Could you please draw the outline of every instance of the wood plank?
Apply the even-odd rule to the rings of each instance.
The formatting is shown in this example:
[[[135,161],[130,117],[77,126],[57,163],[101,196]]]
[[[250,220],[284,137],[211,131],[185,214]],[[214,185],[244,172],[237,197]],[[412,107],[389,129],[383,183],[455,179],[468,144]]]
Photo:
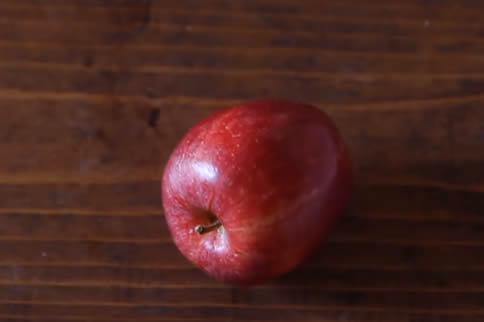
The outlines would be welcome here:
[[[395,18],[380,17],[378,22],[368,18],[363,19],[358,16],[345,16],[344,13],[336,17],[330,14],[322,14],[315,16],[307,13],[298,16],[282,13],[267,13],[263,15],[248,12],[212,10],[201,9],[195,17],[191,11],[184,8],[171,9],[155,7],[148,8],[144,6],[136,7],[124,7],[108,8],[94,5],[81,8],[62,2],[56,9],[54,14],[57,20],[73,22],[82,21],[87,24],[118,25],[128,22],[142,24],[148,21],[150,25],[164,24],[182,25],[189,29],[194,25],[245,28],[257,28],[265,30],[279,30],[283,28],[288,28],[292,31],[327,31],[357,33],[370,33],[407,36],[413,33],[420,33],[424,30],[428,33],[436,35],[461,35],[466,32],[466,36],[474,35],[480,36],[481,27],[468,21],[436,20],[432,18],[432,24],[421,19]],[[51,19],[53,15],[52,11],[26,6],[2,7],[0,3],[0,13],[10,21],[29,22]]]
[[[386,291],[370,292],[346,291],[331,291],[308,289],[294,289],[290,292],[280,292],[269,289],[232,289],[228,288],[210,289],[192,289],[188,292],[183,289],[164,289],[146,288],[142,289],[110,287],[72,287],[68,286],[48,287],[32,286],[28,287],[0,285],[0,302],[10,301],[14,303],[24,302],[36,304],[88,305],[103,306],[113,306],[156,305],[206,306],[210,305],[232,307],[266,307],[277,308],[284,311],[300,308],[305,309],[322,309],[334,307],[351,306],[356,309],[360,308],[371,307],[382,309],[394,308],[398,305],[401,310],[427,310],[439,305],[446,307],[452,306],[455,310],[465,310],[483,312],[481,304],[483,293],[409,292],[390,292]]]
[[[274,0],[253,3],[249,2],[228,2],[221,0],[212,0],[205,3],[205,7],[223,11],[268,13],[275,14],[323,14],[334,16],[351,16],[372,18],[377,17],[399,17],[444,20],[468,21],[473,18],[479,20],[479,13],[475,10],[481,4],[476,0],[461,1],[456,5],[452,0],[436,3],[430,1],[426,2],[416,1],[402,3],[398,1],[374,1],[363,4],[347,1],[334,3],[313,1],[303,1],[296,3],[288,1],[283,2]],[[111,10],[121,7],[126,7],[130,9],[146,10],[146,8],[157,9],[174,9],[199,8],[199,3],[193,0],[177,1],[142,1],[134,3],[130,1],[119,0],[105,2],[100,7],[107,8]],[[45,8],[49,6],[61,7],[66,6],[72,6],[78,9],[84,9],[85,1],[67,1],[60,0],[44,2],[23,0],[19,6],[24,7]],[[99,6],[96,1],[90,1],[90,5]],[[9,4],[9,7],[15,7],[19,4]]]
[[[394,314],[382,309],[375,308],[364,310],[351,309],[345,310],[338,308],[316,310],[312,309],[303,309],[281,310],[277,308],[230,308],[213,306],[188,308],[178,307],[145,305],[130,307],[121,307],[117,306],[107,307],[80,305],[15,304],[0,304],[0,311],[15,312],[27,311],[36,316],[43,316],[72,317],[72,312],[80,312],[75,316],[89,319],[94,316],[102,321],[114,319],[118,321],[129,321],[134,318],[138,321],[160,321],[160,319],[180,319],[184,321],[188,321],[202,317],[216,321],[230,319],[237,321],[242,321],[262,319],[261,321],[291,321],[302,317],[306,321],[320,321],[325,319],[329,321],[343,317],[357,321],[384,321],[392,318]],[[440,322],[455,321],[456,318],[465,319],[471,322],[480,321],[482,314],[470,311],[451,311],[434,313],[423,310],[415,310],[407,311],[400,309],[394,321],[399,322],[406,322],[411,319],[423,321]]]
[[[304,264],[308,267],[339,268],[353,267],[360,269],[412,269],[419,268],[428,270],[435,269],[450,270],[465,269],[482,270],[484,266],[484,259],[476,258],[475,254],[482,251],[484,246],[450,246],[420,245],[416,243],[404,245],[374,242],[327,242],[326,247],[317,250],[315,254]],[[116,266],[127,265],[149,267],[187,267],[191,266],[182,256],[174,245],[163,242],[156,244],[138,244],[122,242],[114,242],[110,243],[91,241],[37,241],[33,242],[25,241],[1,241],[0,246],[0,257],[4,263],[24,263],[35,262],[35,264],[62,263],[70,263],[74,265],[99,265]]]
[[[151,182],[109,185],[97,184],[93,184],[89,185],[73,183],[69,184],[44,184],[26,185],[18,184],[0,185],[0,195],[2,195],[2,208],[10,210],[35,209],[40,210],[61,209],[67,209],[67,214],[78,212],[79,209],[84,210],[92,210],[117,211],[113,214],[118,215],[135,212],[143,214],[145,212],[152,214],[154,210],[161,213],[161,191],[160,182],[153,181]]]
[[[218,46],[257,47],[275,48],[282,47],[298,47],[316,49],[335,50],[363,52],[368,51],[399,52],[412,53],[422,51],[430,53],[460,53],[475,54],[482,53],[484,49],[484,42],[471,37],[445,37],[432,35],[420,34],[411,37],[378,35],[370,34],[349,35],[327,31],[318,33],[303,32],[293,33],[281,33],[277,31],[262,31],[258,29],[251,30],[239,29],[224,29],[222,33],[220,27],[194,26],[188,30],[183,26],[162,25],[140,28],[137,24],[133,26],[125,25],[121,27],[115,26],[100,29],[99,26],[71,23],[67,25],[50,21],[46,23],[24,23],[0,22],[0,40],[16,41],[23,39],[39,42],[59,41],[68,44],[81,44],[86,45],[109,44],[116,46],[129,44],[135,46],[139,44],[152,45],[160,45],[166,43],[180,45],[196,45],[205,47]]]
[[[417,244],[405,246],[398,246],[389,244],[385,245],[376,242],[374,243],[338,243],[338,245],[333,247],[323,247],[315,254],[312,260],[308,261],[307,265],[317,267],[324,266],[349,267],[359,265],[363,267],[389,267],[413,269],[417,267],[422,268],[429,269],[433,268],[462,269],[466,267],[480,268],[484,263],[480,258],[476,258],[475,254],[482,250],[478,247],[456,247],[444,246],[440,247],[422,246]]]
[[[79,264],[88,263],[126,265],[155,265],[163,267],[185,267],[190,265],[176,248],[174,245],[163,242],[156,244],[133,244],[120,242],[112,243],[80,241],[66,241],[60,242],[38,241],[34,242],[24,241],[14,241],[10,242],[4,241],[0,243],[0,257],[3,262],[13,263],[18,262],[27,262],[31,261],[47,263],[52,262],[69,262]]]
[[[295,271],[258,288],[279,291],[301,288],[340,291],[363,291],[368,292],[391,291],[397,292],[402,291],[410,292],[428,291],[453,293],[466,291],[481,292],[484,287],[484,282],[482,270],[462,270],[465,274],[455,270],[425,270],[421,269],[399,270],[362,269],[349,267],[345,268],[320,268],[302,267]],[[96,266],[39,265],[3,264],[0,268],[0,285],[35,286],[76,286],[140,288],[158,288],[162,289],[181,288],[230,288],[213,280],[195,267],[178,268],[160,267],[128,267]]]
[[[2,77],[0,81],[0,88],[28,91],[32,90],[61,92],[79,91],[90,94],[129,95],[138,95],[155,98],[166,96],[168,92],[170,97],[190,96],[199,98],[244,99],[277,95],[282,95],[281,89],[290,89],[289,97],[298,100],[304,99],[322,104],[389,103],[406,99],[411,100],[442,99],[459,97],[463,98],[481,94],[484,83],[483,77],[470,77],[457,80],[436,75],[424,77],[392,77],[392,75],[377,77],[355,74],[344,77],[333,77],[323,74],[312,76],[284,74],[234,72],[220,73],[216,71],[209,72],[205,69],[186,69],[182,70],[165,68],[158,71],[132,71],[128,69],[114,70],[105,69],[92,70],[61,65],[42,65],[23,66],[16,67],[0,66]],[[248,87],[255,79],[259,80],[257,86]],[[209,89],[216,90],[210,96]],[[318,92],[316,88],[325,89]]]
[[[11,213],[0,213],[0,240],[21,240],[34,242],[37,240],[58,240],[63,241],[93,240],[102,241],[108,243],[114,241],[124,241],[129,243],[158,242],[169,241],[170,237],[165,224],[164,219],[161,215],[148,215],[120,216],[112,215],[108,216],[98,215],[91,216],[72,214],[68,214],[53,217],[42,214],[38,215],[34,214],[20,214],[13,212]]]
[[[365,52],[357,53],[340,51],[310,50],[299,49],[297,52],[289,48],[266,49],[262,48],[202,48],[195,46],[176,46],[167,44],[157,47],[138,46],[119,49],[106,46],[93,46],[83,47],[75,44],[67,45],[60,43],[28,42],[19,43],[10,41],[0,41],[0,61],[4,64],[11,63],[17,65],[33,63],[71,64],[78,68],[85,66],[86,70],[93,69],[114,68],[136,70],[156,69],[161,67],[206,68],[221,72],[226,69],[246,71],[269,70],[276,72],[290,71],[299,73],[303,76],[312,72],[327,73],[331,77],[343,76],[347,74],[368,74],[372,77],[415,77],[436,74],[436,78],[450,74],[456,78],[470,77],[484,72],[484,58],[480,55],[452,55],[444,54],[434,57],[425,52],[417,53],[411,56],[384,52]]]

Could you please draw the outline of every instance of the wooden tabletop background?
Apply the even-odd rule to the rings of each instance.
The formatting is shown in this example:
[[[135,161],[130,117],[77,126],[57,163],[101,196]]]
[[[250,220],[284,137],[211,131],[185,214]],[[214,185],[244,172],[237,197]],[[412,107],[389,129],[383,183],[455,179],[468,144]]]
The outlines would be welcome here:
[[[158,1],[4,0],[0,2],[0,321],[87,322],[197,321],[482,322],[484,317],[484,3],[480,0],[341,1],[297,0],[188,0]],[[170,240],[160,204],[160,174],[173,146],[196,121],[223,106],[259,97],[280,97],[317,104],[333,117],[351,148],[356,172],[355,194],[349,210],[324,245],[299,269],[268,284],[253,288],[235,288],[217,283],[189,264],[179,253]]]

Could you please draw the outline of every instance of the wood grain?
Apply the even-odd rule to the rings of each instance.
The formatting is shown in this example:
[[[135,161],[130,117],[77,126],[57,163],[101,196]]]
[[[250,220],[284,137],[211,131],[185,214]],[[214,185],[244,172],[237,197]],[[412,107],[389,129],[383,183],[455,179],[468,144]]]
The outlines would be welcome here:
[[[373,1],[265,0],[258,1],[194,0],[159,1],[95,0],[24,0],[0,2],[0,321],[223,321],[480,322],[484,320],[484,85],[484,44],[483,3],[477,0]],[[186,261],[173,245],[161,210],[159,178],[171,150],[192,125],[219,108],[257,97],[278,97],[318,104],[334,118],[350,147],[355,165],[356,181],[355,194],[347,212],[321,248],[297,270],[265,285],[251,288],[230,287],[214,281]]]

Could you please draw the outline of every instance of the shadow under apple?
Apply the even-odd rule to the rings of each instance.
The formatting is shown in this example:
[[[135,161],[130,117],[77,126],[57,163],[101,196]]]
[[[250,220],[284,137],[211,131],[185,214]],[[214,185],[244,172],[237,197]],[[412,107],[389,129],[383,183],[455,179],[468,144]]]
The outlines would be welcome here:
[[[458,290],[480,281],[484,286],[484,277],[477,272],[469,269],[469,264],[484,266],[484,258],[475,258],[475,247],[480,247],[484,252],[484,246],[472,245],[483,238],[484,222],[471,220],[477,218],[484,203],[480,194],[467,191],[449,191],[443,188],[391,185],[357,187],[349,209],[333,229],[329,237],[301,267],[263,286],[258,287],[233,289],[233,304],[257,304],[267,307],[277,306],[285,309],[279,313],[273,313],[272,317],[286,318],[288,313],[286,309],[297,310],[298,314],[305,313],[308,319],[367,321],[375,318],[372,314],[395,321],[395,316],[401,316],[401,321],[419,321],[431,314],[447,310],[472,310],[482,308],[483,295]],[[458,220],[456,216],[466,216],[467,220]],[[418,318],[412,316],[416,313],[420,314]],[[468,202],[462,207],[463,200]]]

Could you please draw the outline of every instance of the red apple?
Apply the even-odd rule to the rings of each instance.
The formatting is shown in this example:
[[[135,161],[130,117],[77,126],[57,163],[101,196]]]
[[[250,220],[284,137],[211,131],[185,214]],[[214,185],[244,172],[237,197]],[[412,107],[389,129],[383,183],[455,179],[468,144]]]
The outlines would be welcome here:
[[[215,278],[229,283],[242,284],[261,283],[287,272],[298,266],[325,237],[331,225],[342,212],[350,196],[352,179],[351,164],[348,151],[336,127],[327,115],[319,109],[310,105],[274,100],[259,100],[222,110],[203,120],[189,131],[173,152],[166,166],[162,181],[162,196],[166,219],[175,243],[182,253],[192,262]]]

